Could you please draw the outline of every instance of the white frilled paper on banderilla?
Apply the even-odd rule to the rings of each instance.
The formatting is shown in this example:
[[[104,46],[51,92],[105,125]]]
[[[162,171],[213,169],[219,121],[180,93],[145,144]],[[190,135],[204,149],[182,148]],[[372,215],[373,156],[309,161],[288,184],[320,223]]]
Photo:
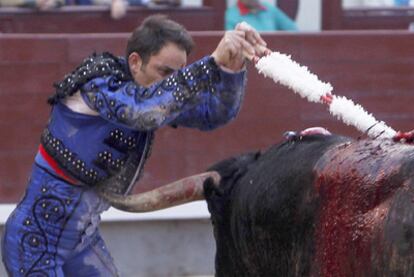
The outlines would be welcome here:
[[[307,67],[303,66],[292,60],[290,56],[277,52],[272,52],[270,55],[260,58],[256,65],[257,70],[266,77],[272,78],[277,83],[279,83],[289,88],[310,102],[323,103],[322,98],[327,95],[332,94],[333,88],[330,83],[326,83],[319,80],[317,76],[309,71]],[[392,138],[397,132],[381,121],[377,121],[374,117],[363,109],[363,107],[344,97],[333,96],[329,106],[329,110],[332,115],[347,124],[355,127],[362,132],[367,132],[368,137],[377,138]]]

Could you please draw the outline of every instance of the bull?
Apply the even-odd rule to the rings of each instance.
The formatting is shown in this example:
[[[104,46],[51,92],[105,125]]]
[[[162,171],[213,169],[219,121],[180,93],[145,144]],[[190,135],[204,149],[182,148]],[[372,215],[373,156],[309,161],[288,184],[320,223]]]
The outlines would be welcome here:
[[[414,184],[413,179],[414,147],[389,140],[353,140],[342,136],[310,135],[292,137],[288,140],[262,153],[250,153],[220,162],[209,169],[219,172],[222,178],[218,188],[209,181],[205,182],[205,193],[214,228],[217,247],[216,260],[216,276],[414,276]]]
[[[319,134],[301,135],[290,135],[287,140],[264,151],[245,154],[222,161],[212,166],[207,173],[196,176],[196,181],[187,178],[143,195],[133,195],[125,197],[103,194],[116,208],[136,212],[147,211],[148,207],[155,209],[199,199],[205,197],[212,220],[217,249],[215,261],[216,276],[414,276],[414,184],[413,180],[414,146],[389,140],[355,139],[334,135]]]

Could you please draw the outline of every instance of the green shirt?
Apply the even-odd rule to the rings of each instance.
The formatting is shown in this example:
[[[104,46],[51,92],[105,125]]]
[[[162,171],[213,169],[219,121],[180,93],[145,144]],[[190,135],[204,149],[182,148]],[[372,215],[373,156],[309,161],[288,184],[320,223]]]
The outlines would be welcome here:
[[[237,23],[244,21],[259,31],[264,31],[287,30],[294,31],[298,30],[296,25],[294,21],[289,18],[286,14],[276,7],[268,3],[261,3],[267,10],[260,10],[256,13],[249,13],[242,16],[237,5],[227,8],[225,15],[225,30],[233,30]]]

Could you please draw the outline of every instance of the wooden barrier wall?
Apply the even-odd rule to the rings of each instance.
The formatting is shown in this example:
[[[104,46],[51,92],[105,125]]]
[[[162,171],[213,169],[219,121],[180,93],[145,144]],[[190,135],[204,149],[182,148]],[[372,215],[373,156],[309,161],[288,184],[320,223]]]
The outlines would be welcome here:
[[[2,34],[0,38],[0,164],[0,202],[15,202],[22,195],[39,141],[39,135],[46,123],[49,110],[45,100],[53,92],[52,84],[93,51],[109,50],[121,56],[128,34],[76,35],[10,35]],[[274,34],[265,36],[271,49],[291,54],[294,59],[307,66],[323,80],[332,83],[336,95],[344,95],[361,104],[378,118],[398,130],[409,130],[414,128],[414,113],[412,107],[414,100],[414,33],[395,32],[329,32],[313,34]],[[310,103],[270,80],[258,75],[254,67],[249,66],[247,94],[240,114],[237,119],[225,127],[212,132],[204,133],[196,130],[164,128],[158,131],[153,152],[141,181],[137,186],[136,193],[188,175],[202,171],[214,162],[235,154],[258,149],[264,149],[281,140],[283,131],[298,130],[312,126],[324,126],[333,132],[357,137],[362,134],[334,119],[321,104]],[[211,53],[220,39],[222,32],[194,32],[194,37],[198,47],[190,59]]]
[[[322,0],[322,30],[398,30],[408,30],[412,22],[414,22],[414,7],[388,7],[384,5],[383,7],[365,7],[361,5],[360,7],[346,8],[342,8],[342,0]]]
[[[138,7],[130,6],[125,16],[120,19],[112,19],[110,16],[110,9],[106,6],[66,6],[56,9],[48,11],[39,11],[28,8],[0,8],[0,32],[5,33],[106,33],[129,32],[133,31],[147,16],[160,13],[168,15],[168,17],[182,24],[189,30],[193,31],[216,30],[223,30],[224,26],[224,19],[225,1],[208,1],[204,0],[205,5],[201,7],[166,7],[162,6],[158,7]]]

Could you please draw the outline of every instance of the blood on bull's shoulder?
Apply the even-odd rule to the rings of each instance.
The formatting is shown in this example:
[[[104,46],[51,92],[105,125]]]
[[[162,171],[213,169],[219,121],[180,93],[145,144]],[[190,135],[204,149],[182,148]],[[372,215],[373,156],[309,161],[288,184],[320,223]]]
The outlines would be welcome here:
[[[261,153],[257,152],[238,156],[218,163],[210,168],[222,174],[222,180],[218,188],[205,182],[205,194],[212,220],[217,247],[216,260],[216,276],[414,276],[414,191],[413,182],[414,146],[388,140],[354,139],[335,135],[299,133]]]

